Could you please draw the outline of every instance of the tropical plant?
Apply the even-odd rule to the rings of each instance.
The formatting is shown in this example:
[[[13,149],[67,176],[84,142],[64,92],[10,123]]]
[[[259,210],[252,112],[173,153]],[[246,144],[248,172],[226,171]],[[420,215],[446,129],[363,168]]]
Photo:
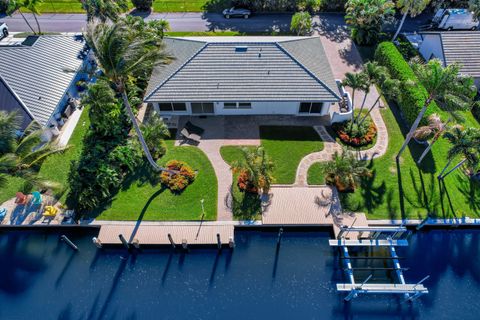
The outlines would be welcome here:
[[[355,117],[355,95],[357,90],[360,90],[366,93],[369,88],[368,78],[367,77],[365,73],[361,72],[359,73],[346,73],[345,78],[342,82],[342,85],[345,86],[350,87],[352,90],[352,119],[351,126],[350,130],[352,130]]]
[[[274,180],[273,173],[274,166],[273,162],[266,153],[263,147],[257,147],[253,149],[242,148],[242,159],[233,162],[231,166],[233,172],[242,174],[247,176],[248,183],[249,183],[258,190],[262,190],[263,194],[267,195]]]
[[[423,126],[418,127],[415,131],[413,135],[413,138],[418,141],[426,141],[433,138],[441,133],[445,128],[445,127],[440,117],[436,114],[433,114],[428,117],[428,124]]]
[[[137,121],[127,93],[127,87],[130,77],[139,73],[148,74],[152,71],[154,66],[167,61],[168,57],[164,50],[164,45],[162,41],[162,37],[151,32],[141,33],[138,30],[130,28],[124,19],[119,19],[115,24],[97,23],[89,23],[87,26],[87,31],[85,35],[87,42],[92,49],[98,62],[98,64],[104,75],[111,83],[114,89],[122,98],[124,107],[132,123],[145,155],[151,166],[157,171],[166,170],[157,165],[150,152]]]
[[[8,112],[0,110],[0,155],[10,152],[14,149],[14,147],[16,140],[16,134],[19,129],[20,131],[21,117],[15,112]]]
[[[396,32],[393,37],[391,41],[395,41],[399,34],[402,28],[404,23],[407,16],[408,15],[413,18],[423,12],[430,2],[432,0],[397,0],[396,3],[397,8],[399,8],[401,13],[403,14],[402,18]]]
[[[132,0],[132,2],[135,8],[140,11],[150,11],[153,3],[153,0]]]
[[[145,124],[141,126],[141,129],[149,149],[153,157],[157,159],[161,157],[165,154],[166,150],[166,145],[163,139],[170,136],[170,132],[167,126],[159,116],[154,112],[149,118]]]
[[[466,163],[468,169],[467,170],[470,175],[474,173],[479,164],[480,150],[480,129],[476,128],[469,128],[465,129],[459,125],[455,125],[451,129],[444,133],[444,138],[450,142],[451,146],[447,155],[447,163],[438,176],[438,180],[442,180],[447,176]],[[450,166],[453,161],[459,157],[461,157],[460,162],[447,172],[445,172]]]
[[[362,72],[365,78],[365,85],[364,90],[365,92],[364,97],[357,116],[356,121],[358,123],[361,114],[364,108],[366,100],[370,91],[370,87],[373,85],[379,85],[385,81],[388,76],[388,72],[386,68],[380,65],[375,61],[371,62],[367,62],[364,66],[364,70]]]
[[[396,157],[398,160],[410,141],[418,127],[424,115],[431,103],[435,100],[442,103],[443,107],[452,108],[452,106],[459,108],[471,106],[472,92],[474,89],[472,86],[473,82],[469,81],[465,81],[465,78],[460,77],[458,65],[454,64],[444,67],[438,59],[432,59],[426,64],[414,62],[411,66],[420,84],[423,85],[428,93],[423,106],[409,131],[403,144]],[[408,83],[413,86],[419,85],[414,83]]]
[[[196,174],[194,170],[188,165],[184,162],[176,160],[170,160],[166,165],[167,171],[161,172],[160,176],[160,180],[162,184],[173,192],[177,193],[181,192],[189,185],[195,180]],[[170,173],[174,171],[176,173]]]
[[[91,22],[95,19],[99,19],[101,22],[105,22],[109,20],[116,22],[122,13],[126,12],[128,9],[128,2],[125,0],[81,0],[83,9],[86,11],[87,17],[87,22]]]
[[[34,34],[41,34],[41,30],[39,22],[37,16],[41,14],[39,10],[39,6],[43,3],[43,0],[10,0],[8,4],[7,15],[11,15],[16,12],[20,13],[20,14],[30,29]],[[21,9],[27,9],[33,16],[37,25],[38,32],[34,29],[27,19]]]
[[[8,176],[22,178],[32,185],[44,188],[55,187],[56,184],[43,178],[38,175],[38,169],[42,162],[50,156],[64,151],[70,147],[66,146],[59,146],[53,142],[44,143],[41,139],[43,132],[34,122],[26,129],[23,137],[8,142],[7,146],[6,153],[0,153],[0,186],[6,182]],[[11,115],[1,115],[9,121],[3,122],[0,131],[5,132],[13,131],[17,128],[15,121],[11,121]]]
[[[323,0],[298,0],[297,3],[297,9],[301,11],[308,11],[313,13],[319,11],[323,5],[325,1]]]
[[[305,35],[310,33],[312,28],[312,18],[309,12],[296,12],[292,17],[291,21],[290,30],[298,35]]]
[[[0,13],[6,13],[8,9],[9,5],[9,0],[0,0]]]
[[[474,17],[476,21],[480,20],[480,0],[470,0],[469,3],[469,9],[473,14]]]
[[[357,159],[355,154],[343,148],[342,153],[335,152],[332,160],[325,163],[322,168],[327,184],[336,186],[339,192],[353,192],[360,181],[362,177],[367,177],[371,175],[371,171],[367,167],[366,161]]]
[[[392,20],[395,12],[393,2],[389,0],[348,0],[346,4],[346,14],[345,18],[347,23],[351,29],[351,35],[355,42],[361,45],[370,45],[378,41],[384,23]]]

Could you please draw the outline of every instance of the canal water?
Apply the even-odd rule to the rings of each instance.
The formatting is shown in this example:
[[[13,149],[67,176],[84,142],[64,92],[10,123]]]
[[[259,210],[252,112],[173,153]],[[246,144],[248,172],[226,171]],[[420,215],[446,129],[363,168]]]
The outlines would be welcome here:
[[[0,232],[0,319],[255,319],[480,319],[480,231],[464,230],[445,231],[433,230],[417,233],[411,238],[409,247],[397,249],[408,282],[415,282],[430,274],[425,284],[431,292],[413,303],[404,303],[401,297],[363,296],[344,304],[343,296],[335,291],[336,282],[345,281],[341,261],[336,250],[328,246],[329,233],[325,232],[297,232],[286,230],[278,251],[276,245],[277,232],[259,231],[236,231],[236,248],[232,251],[224,249],[219,255],[215,249],[193,249],[186,253],[175,253],[170,249],[146,249],[138,253],[128,254],[122,248],[97,250],[91,242],[92,233],[64,232],[80,249],[76,253],[64,243],[58,241],[60,234],[24,231]],[[373,282],[395,281],[395,277],[387,270],[373,271]],[[358,281],[366,278],[372,271],[360,270],[355,274]],[[378,259],[372,266],[388,268],[390,264]],[[354,262],[357,267],[370,266],[359,259]],[[360,256],[373,253],[355,251],[351,254]]]

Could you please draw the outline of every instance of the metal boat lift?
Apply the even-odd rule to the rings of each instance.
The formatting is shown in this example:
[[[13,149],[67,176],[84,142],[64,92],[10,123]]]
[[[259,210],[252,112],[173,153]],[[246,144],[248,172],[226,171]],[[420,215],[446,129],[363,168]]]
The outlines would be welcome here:
[[[406,301],[414,301],[422,295],[428,293],[428,289],[421,284],[430,276],[427,276],[415,284],[406,284],[403,272],[406,269],[401,267],[398,256],[395,249],[396,246],[408,246],[408,242],[407,238],[409,234],[408,230],[404,226],[382,227],[371,227],[367,226],[355,227],[342,226],[336,238],[329,241],[330,246],[340,248],[343,254],[342,258],[349,283],[337,283],[337,292],[349,292],[344,301],[348,301],[357,297],[361,294],[403,294]],[[372,284],[368,283],[372,276],[371,274],[366,280],[361,283],[356,283],[354,277],[354,272],[355,268],[352,267],[352,261],[348,249],[349,246],[382,247],[388,247],[390,256],[385,259],[390,259],[393,263],[393,268],[389,269],[395,271],[399,283]],[[358,233],[357,239],[346,239],[346,236],[352,232]],[[369,236],[363,238],[364,233]]]

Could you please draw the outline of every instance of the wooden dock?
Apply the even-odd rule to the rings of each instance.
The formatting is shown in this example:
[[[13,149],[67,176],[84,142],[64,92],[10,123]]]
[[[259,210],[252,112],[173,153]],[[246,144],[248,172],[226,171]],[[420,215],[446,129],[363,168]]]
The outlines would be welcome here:
[[[184,223],[178,222],[166,223],[155,223],[143,222],[139,224],[134,221],[130,222],[99,223],[101,226],[98,238],[103,245],[121,245],[122,243],[119,237],[120,233],[130,244],[136,239],[140,245],[171,245],[168,235],[170,234],[172,239],[176,245],[181,245],[185,240],[188,245],[217,245],[217,233],[220,237],[220,240],[223,245],[229,244],[230,239],[234,239],[234,224],[224,224],[204,222],[192,222]]]

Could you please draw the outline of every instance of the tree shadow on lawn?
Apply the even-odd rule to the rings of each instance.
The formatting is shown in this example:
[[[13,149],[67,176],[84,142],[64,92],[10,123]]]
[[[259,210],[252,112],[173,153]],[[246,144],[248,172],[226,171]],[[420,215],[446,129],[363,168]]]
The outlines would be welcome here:
[[[469,179],[465,176],[461,174],[457,174],[456,177],[457,181],[458,189],[461,193],[465,195],[467,204],[472,211],[478,214],[480,211],[480,182]]]
[[[435,180],[436,179],[434,174],[430,174],[427,183],[425,180],[424,175],[421,170],[417,167],[420,183],[415,179],[415,175],[414,171],[411,167],[409,171],[409,175],[408,186],[413,192],[404,195],[406,200],[413,208],[420,209],[426,209],[428,214],[432,214],[435,215],[438,210],[439,202],[438,196],[436,195]],[[418,219],[422,219],[422,215],[418,215]]]
[[[372,159],[369,163],[368,168],[372,172],[371,176],[363,177],[360,183],[360,189],[364,203],[364,207],[370,209],[377,208],[381,204],[382,204],[384,200],[384,196],[386,192],[386,184],[384,180],[379,186],[375,186],[375,181],[377,177],[377,173],[375,169],[372,169],[374,164]]]

